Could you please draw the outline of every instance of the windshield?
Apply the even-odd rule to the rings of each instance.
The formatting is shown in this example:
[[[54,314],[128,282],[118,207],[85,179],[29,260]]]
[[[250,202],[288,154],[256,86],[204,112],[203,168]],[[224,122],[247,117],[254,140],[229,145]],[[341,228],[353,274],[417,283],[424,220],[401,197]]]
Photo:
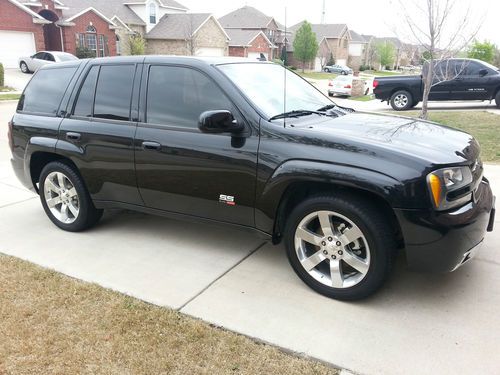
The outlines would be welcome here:
[[[232,64],[219,65],[218,68],[269,118],[289,111],[298,110],[306,110],[315,111],[325,106],[333,104],[329,99],[311,85],[294,73],[277,64],[261,63],[234,63]],[[285,83],[285,71],[286,73],[286,106],[284,105]]]
[[[493,65],[483,61],[480,61],[480,63],[491,69],[495,71],[500,71],[499,67],[496,67]]]

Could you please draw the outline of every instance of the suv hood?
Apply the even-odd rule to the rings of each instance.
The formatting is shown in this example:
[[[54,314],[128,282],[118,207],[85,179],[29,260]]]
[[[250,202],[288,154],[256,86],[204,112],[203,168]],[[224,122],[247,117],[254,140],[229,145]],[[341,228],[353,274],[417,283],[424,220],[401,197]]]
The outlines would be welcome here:
[[[371,113],[355,112],[339,117],[324,117],[314,119],[310,116],[305,120],[292,125],[297,129],[303,129],[306,136],[313,136],[318,139],[319,133],[329,141],[339,141],[343,139],[345,143],[362,143],[365,148],[369,148],[376,153],[388,152],[401,154],[409,157],[423,159],[426,163],[438,164],[473,163],[479,156],[479,145],[475,139],[467,133],[431,122],[419,119]]]

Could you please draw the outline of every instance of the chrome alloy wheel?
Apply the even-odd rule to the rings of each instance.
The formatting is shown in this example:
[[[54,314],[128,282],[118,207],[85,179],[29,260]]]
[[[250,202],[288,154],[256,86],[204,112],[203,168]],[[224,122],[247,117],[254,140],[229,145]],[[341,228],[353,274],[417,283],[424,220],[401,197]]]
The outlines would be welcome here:
[[[335,288],[348,288],[356,285],[364,279],[368,272],[370,264],[370,250],[366,239],[359,227],[346,217],[333,211],[316,211],[303,218],[296,229],[294,243],[297,256],[302,266],[314,279],[327,286]]]
[[[78,217],[80,209],[80,202],[78,194],[75,188],[67,176],[60,172],[52,172],[46,177],[43,188],[45,201],[53,216],[62,223],[67,224],[73,223]]]
[[[399,94],[394,98],[394,102],[395,106],[399,108],[403,108],[407,105],[409,100],[407,96],[403,94]]]

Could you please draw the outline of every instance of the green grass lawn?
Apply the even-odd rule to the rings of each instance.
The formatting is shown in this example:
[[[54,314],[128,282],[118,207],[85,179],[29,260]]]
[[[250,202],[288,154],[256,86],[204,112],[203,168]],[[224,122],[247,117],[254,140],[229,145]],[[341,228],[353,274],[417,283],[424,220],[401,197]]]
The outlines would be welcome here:
[[[19,94],[0,94],[0,101],[3,100],[19,100],[19,99],[21,95]]]
[[[350,97],[348,98],[349,100],[360,101],[364,102],[373,100],[374,98],[374,96],[372,95],[363,95],[365,96],[355,97]]]
[[[296,73],[305,78],[322,80],[320,79],[333,79],[338,76],[337,74],[322,72],[306,72],[302,73],[301,71],[297,70]]]
[[[478,140],[481,146],[481,157],[484,162],[496,163],[500,163],[500,116],[489,112],[471,111],[433,111],[429,113],[429,120],[461,130],[471,134]],[[413,111],[404,114],[411,116],[418,116],[419,112]]]
[[[359,73],[361,74],[365,74],[377,76],[390,76],[400,75],[404,74],[399,72],[383,71],[379,71],[367,70]]]

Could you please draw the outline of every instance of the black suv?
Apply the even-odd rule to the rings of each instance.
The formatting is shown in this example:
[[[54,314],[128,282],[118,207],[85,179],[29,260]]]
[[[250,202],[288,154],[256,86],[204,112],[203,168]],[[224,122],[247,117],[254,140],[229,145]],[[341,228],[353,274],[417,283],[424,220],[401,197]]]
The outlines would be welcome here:
[[[291,265],[302,280],[319,293],[338,299],[362,298],[375,291],[389,274],[397,250],[404,247],[410,267],[430,271],[452,271],[471,258],[482,242],[486,231],[493,228],[494,199],[479,156],[479,144],[468,134],[421,120],[358,112],[337,106],[302,78],[276,64],[229,58],[210,59],[149,56],[98,59],[64,63],[42,68],[35,74],[25,90],[9,127],[13,166],[20,180],[28,187],[37,191],[48,217],[61,229],[79,232],[96,224],[105,208],[122,208],[201,221],[222,222],[253,230],[277,244],[283,239]]]

